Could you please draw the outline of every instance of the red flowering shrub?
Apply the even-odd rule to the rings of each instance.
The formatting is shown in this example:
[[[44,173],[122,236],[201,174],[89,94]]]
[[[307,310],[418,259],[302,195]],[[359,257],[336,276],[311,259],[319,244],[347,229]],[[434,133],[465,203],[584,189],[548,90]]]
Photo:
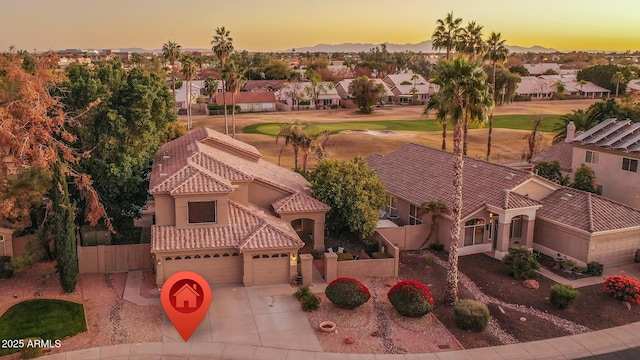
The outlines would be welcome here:
[[[636,304],[640,303],[640,281],[633,277],[628,276],[621,272],[621,274],[608,277],[604,281],[604,290],[612,295],[616,299],[628,302],[631,304]]]
[[[334,280],[327,287],[325,291],[327,298],[337,306],[341,308],[349,309],[353,309],[363,304],[369,300],[371,296],[367,287],[358,280],[351,278],[342,277]]]
[[[416,281],[410,280],[405,280],[397,283],[392,287],[388,293],[388,299],[397,311],[403,316],[415,318],[421,317],[432,311],[435,303],[434,302],[433,297],[428,287],[425,285]]]

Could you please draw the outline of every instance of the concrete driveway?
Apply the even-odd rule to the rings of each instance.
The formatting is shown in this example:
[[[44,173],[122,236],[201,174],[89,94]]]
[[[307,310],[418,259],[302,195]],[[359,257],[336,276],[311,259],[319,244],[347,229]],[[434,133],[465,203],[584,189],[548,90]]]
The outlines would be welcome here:
[[[287,284],[247,287],[237,284],[211,285],[212,290],[212,302],[207,314],[188,342],[205,342],[250,345],[273,348],[315,351],[323,351],[310,324],[301,309],[298,300],[292,296],[294,289]],[[184,342],[165,314],[163,324],[163,342]]]

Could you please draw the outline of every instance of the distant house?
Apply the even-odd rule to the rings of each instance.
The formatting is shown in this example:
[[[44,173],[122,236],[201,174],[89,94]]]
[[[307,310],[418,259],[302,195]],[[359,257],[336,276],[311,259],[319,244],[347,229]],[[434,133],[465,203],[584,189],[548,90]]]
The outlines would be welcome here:
[[[552,71],[558,74],[560,73],[560,65],[557,63],[538,63],[534,64],[524,64],[523,66],[526,68],[530,75],[541,75],[548,71]]]
[[[242,90],[242,91],[255,92],[275,92],[281,89],[283,85],[288,81],[285,80],[248,80]]]
[[[521,77],[521,82],[517,84],[516,95],[529,98],[535,100],[551,99],[558,92],[557,87],[558,81],[564,85],[564,93],[568,95],[585,98],[608,98],[610,94],[610,90],[601,87],[590,82],[579,83],[572,74],[567,76],[555,75],[544,75],[540,76],[525,76]]]
[[[627,84],[627,88],[626,89],[627,93],[640,92],[640,80],[636,79],[637,80],[632,80]]]
[[[523,246],[555,257],[559,252],[583,265],[591,261],[597,261],[608,267],[632,262],[635,249],[640,247],[640,211],[601,196],[561,186],[531,173],[467,157],[464,167],[462,220],[458,253],[462,255],[484,253],[501,259],[512,246]],[[410,143],[387,155],[373,154],[366,159],[370,167],[376,170],[379,178],[384,181],[387,193],[386,213],[394,215],[399,228],[379,228],[377,231],[391,241],[407,249],[414,249],[420,246],[430,231],[430,217],[420,211],[420,204],[431,201],[440,201],[448,210],[452,208],[453,177],[453,154],[419,145]],[[438,216],[437,239],[449,249],[449,234],[452,217],[446,212]]]
[[[554,80],[539,78],[535,76],[522,76],[521,81],[517,84],[516,91],[516,96],[526,97],[537,100],[542,99],[550,99],[557,92],[556,85],[556,81]]]
[[[276,99],[273,92],[261,91],[255,92],[239,92],[234,95],[236,105],[240,107],[240,112],[265,112],[276,111]],[[223,93],[216,93],[215,100],[215,104],[224,104]],[[224,93],[227,105],[232,104],[232,94],[228,92]]]
[[[13,243],[12,238],[13,240],[13,234],[14,230],[12,225],[5,221],[0,221],[0,256],[9,256],[14,257]]]
[[[312,98],[310,94],[311,82],[288,82],[283,85],[281,89],[275,93],[277,101],[287,105],[285,109],[289,110],[298,107],[298,102],[292,99],[292,94],[295,90],[301,98],[300,99],[300,108],[304,109],[317,108],[326,108],[339,106],[341,98],[332,82],[323,82],[322,85],[326,91],[319,92],[317,99],[317,104],[312,104]],[[294,89],[294,87],[298,87],[298,89]]]
[[[565,88],[565,93],[581,96],[587,98],[608,98],[610,95],[610,90],[599,86],[593,83],[588,81],[584,83],[581,83],[577,81],[568,81],[564,82]]]
[[[437,85],[432,84],[425,80],[420,74],[416,74],[412,72],[406,72],[398,74],[390,74],[384,77],[383,81],[388,84],[395,97],[394,102],[398,104],[408,104],[414,101],[424,103],[438,90]]]
[[[351,100],[352,96],[349,90],[349,86],[354,79],[345,79],[339,82],[334,86],[341,99],[346,100]],[[384,105],[389,105],[394,104],[395,98],[395,94],[391,90],[390,86],[385,82],[381,79],[377,78],[371,78],[376,84],[382,84],[385,89],[385,93],[382,99]]]

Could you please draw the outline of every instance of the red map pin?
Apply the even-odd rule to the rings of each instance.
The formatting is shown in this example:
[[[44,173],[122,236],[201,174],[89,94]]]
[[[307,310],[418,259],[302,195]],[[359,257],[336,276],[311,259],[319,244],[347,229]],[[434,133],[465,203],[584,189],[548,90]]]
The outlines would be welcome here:
[[[188,271],[181,271],[169,277],[162,287],[160,296],[162,305],[168,317],[183,339],[187,341],[199,325],[207,313],[212,299],[212,295],[211,290],[206,280],[200,275],[194,272]]]

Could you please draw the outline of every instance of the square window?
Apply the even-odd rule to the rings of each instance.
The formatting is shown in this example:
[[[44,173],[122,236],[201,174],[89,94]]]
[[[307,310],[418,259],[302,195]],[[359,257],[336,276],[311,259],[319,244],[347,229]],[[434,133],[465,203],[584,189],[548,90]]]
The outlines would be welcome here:
[[[216,201],[207,201],[203,202],[188,202],[188,219],[190,224],[207,223],[216,223],[217,218],[216,209]]]
[[[633,172],[638,172],[638,161],[637,159],[623,158],[622,169],[623,170]]]
[[[590,151],[586,151],[585,157],[585,161],[586,163],[597,164],[599,160],[599,154],[598,152]]]

